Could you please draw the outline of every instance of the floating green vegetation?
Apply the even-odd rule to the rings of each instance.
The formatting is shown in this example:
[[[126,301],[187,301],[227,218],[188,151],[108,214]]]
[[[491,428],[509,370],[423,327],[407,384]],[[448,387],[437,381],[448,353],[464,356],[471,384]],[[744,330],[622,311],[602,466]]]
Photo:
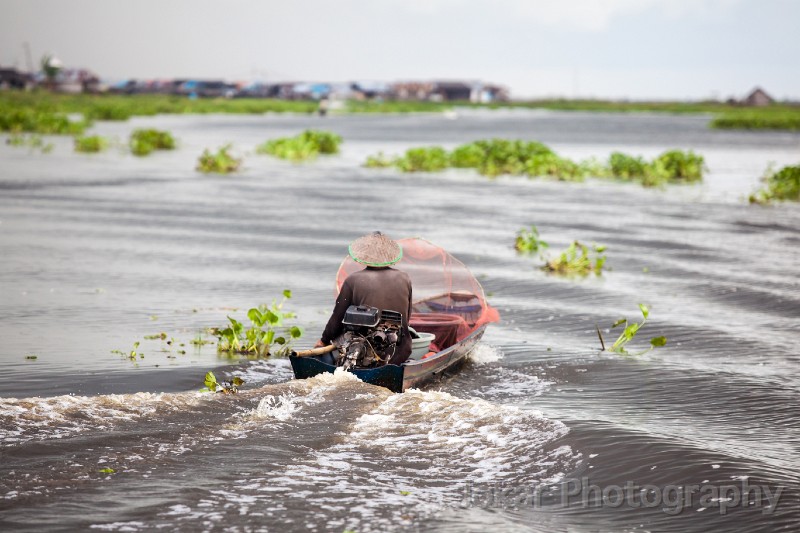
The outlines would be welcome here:
[[[138,351],[139,346],[140,342],[136,341],[138,342],[134,342],[133,347],[130,351],[112,350],[111,353],[117,354],[127,358],[132,361],[136,361],[137,358],[144,358],[144,353]]]
[[[522,228],[517,234],[515,244],[515,248],[518,252],[528,254],[537,254],[542,255],[545,249],[549,247],[549,244],[541,239],[537,227],[533,224],[530,229]]]
[[[667,183],[692,183],[702,181],[705,164],[703,157],[691,151],[670,150],[661,154],[651,161],[617,152],[612,153],[609,159],[607,176],[626,181],[636,181],[647,187],[661,186]]]
[[[176,148],[175,138],[167,131],[162,131],[155,129],[136,129],[131,134],[129,142],[129,146],[133,154],[139,156],[144,156],[149,154],[156,150],[171,150]]]
[[[237,376],[228,381],[218,382],[216,377],[213,372],[206,372],[204,379],[205,388],[200,390],[203,392],[216,392],[226,394],[234,394],[238,393],[238,388],[245,383],[243,379]]]
[[[763,204],[777,200],[800,201],[800,165],[795,166],[786,166],[777,171],[768,170],[762,179],[765,183],[765,187],[750,195],[749,200],[752,203],[759,203]]]
[[[37,360],[38,358],[39,357],[35,354],[29,354],[25,356],[26,361],[27,360]]]
[[[664,171],[667,179],[671,182],[697,182],[702,180],[705,164],[704,157],[690,150],[685,152],[680,150],[670,150],[663,153],[657,157],[653,164]]]
[[[202,338],[204,337],[200,334],[198,334],[195,338],[189,341],[192,344],[199,348],[207,344],[213,344],[213,341]]]
[[[395,163],[393,158],[387,156],[382,152],[380,152],[376,155],[368,156],[364,166],[368,168],[386,168],[394,166]]]
[[[540,143],[520,140],[491,139],[478,141],[459,146],[451,154],[452,166],[459,168],[475,168],[480,174],[492,177],[504,174],[516,175],[520,174],[541,175],[539,171],[544,169],[547,164],[541,156],[556,156],[550,148]]]
[[[96,153],[105,150],[109,145],[109,141],[103,137],[96,135],[91,136],[79,136],[74,139],[74,147],[75,151],[85,153]]]
[[[31,134],[27,135],[22,133],[12,133],[6,140],[6,144],[16,147],[27,147],[31,151],[35,151],[37,150],[44,154],[49,153],[54,149],[54,145],[51,143],[45,143],[42,137],[37,134]]]
[[[144,339],[149,340],[155,340],[159,339],[162,340],[166,340],[168,336],[165,332],[161,332],[157,334],[146,335],[145,334]]]
[[[627,180],[642,179],[648,174],[648,164],[643,158],[632,156],[618,152],[615,152],[610,155],[608,164],[610,173],[613,177],[620,179]]]
[[[339,146],[342,141],[341,137],[331,132],[318,130],[306,130],[294,137],[287,137],[270,140],[257,147],[257,153],[266,154],[296,162],[314,159],[320,154],[335,154],[339,152]]]
[[[665,152],[652,161],[616,152],[611,155],[607,165],[593,158],[578,162],[561,156],[545,145],[537,142],[517,140],[489,139],[461,145],[449,153],[438,147],[425,147],[408,149],[403,157],[389,158],[382,153],[368,158],[364,166],[374,168],[393,166],[404,172],[439,171],[448,167],[476,169],[483,176],[494,177],[501,175],[526,175],[530,177],[547,177],[563,181],[583,181],[586,177],[611,178],[638,182],[645,186],[654,186],[669,183],[683,183],[701,181],[704,168],[704,158],[690,151],[672,150]]]
[[[729,110],[714,118],[710,124],[712,128],[721,129],[775,130],[800,130],[800,107],[772,106],[758,109],[749,108]]]
[[[567,249],[554,259],[549,259],[542,268],[547,271],[563,275],[571,275],[586,276],[592,273],[599,275],[601,274],[607,258],[604,254],[606,246],[594,245],[591,252],[588,246],[584,245],[577,241],[573,241]]]
[[[436,172],[446,169],[449,165],[449,160],[447,152],[440,147],[409,148],[402,157],[398,158],[394,161],[394,165],[403,172]]]
[[[245,330],[244,324],[231,317],[227,316],[231,326],[213,331],[218,339],[218,352],[231,355],[238,354],[253,355],[259,357],[274,355],[279,356],[288,354],[291,350],[291,341],[302,337],[302,331],[298,326],[284,327],[284,320],[297,317],[294,313],[283,310],[283,306],[292,295],[291,290],[283,290],[283,298],[279,304],[275,299],[269,307],[264,304],[256,308],[251,308],[246,315],[252,324]]]
[[[98,472],[101,473],[111,474],[115,473],[115,470],[112,468],[107,467],[105,468],[99,469]]]
[[[640,303],[639,307],[643,317],[642,322],[629,324],[627,318],[622,318],[616,321],[611,327],[611,329],[621,326],[625,327],[611,347],[607,347],[601,333],[600,329],[596,328],[602,349],[624,355],[641,355],[657,347],[662,347],[666,345],[667,340],[665,336],[654,337],[650,339],[650,347],[644,351],[634,354],[630,354],[625,347],[636,335],[645,324],[649,316],[649,307]]]
[[[232,146],[229,144],[218,149],[216,153],[212,153],[209,149],[205,149],[203,153],[198,160],[196,170],[206,173],[214,173],[225,174],[234,172],[238,170],[241,164],[242,160],[234,157],[230,152]]]

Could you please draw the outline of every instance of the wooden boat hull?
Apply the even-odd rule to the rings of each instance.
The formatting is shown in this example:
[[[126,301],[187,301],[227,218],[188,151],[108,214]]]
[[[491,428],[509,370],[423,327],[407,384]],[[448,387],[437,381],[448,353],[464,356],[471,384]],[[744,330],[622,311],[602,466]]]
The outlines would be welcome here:
[[[387,365],[375,368],[356,368],[349,370],[364,382],[384,387],[394,392],[402,392],[411,388],[417,388],[433,380],[438,379],[448,370],[455,370],[460,366],[482,337],[487,326],[483,325],[464,338],[448,348],[424,359],[418,360],[411,360],[401,365]],[[303,357],[289,356],[294,374],[296,379],[306,379],[325,372],[333,373],[337,367],[323,362],[314,357]]]

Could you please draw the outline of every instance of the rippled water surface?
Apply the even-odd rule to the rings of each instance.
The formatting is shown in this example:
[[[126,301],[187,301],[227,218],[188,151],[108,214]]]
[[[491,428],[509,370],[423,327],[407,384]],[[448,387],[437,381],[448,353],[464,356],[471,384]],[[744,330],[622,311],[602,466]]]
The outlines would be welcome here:
[[[800,205],[750,206],[743,202],[769,164],[798,164],[800,134],[709,131],[706,117],[527,112],[461,113],[457,115],[336,117],[266,116],[158,117],[97,125],[97,132],[124,140],[135,126],[167,128],[180,140],[179,150],[138,159],[118,149],[92,156],[72,153],[69,139],[55,139],[55,151],[47,156],[0,144],[0,525],[4,530],[355,531],[797,531],[800,525]],[[461,372],[421,391],[394,394],[342,374],[295,382],[286,360],[242,361],[218,357],[213,344],[197,348],[189,342],[204,330],[292,288],[291,305],[311,344],[325,323],[333,298],[333,276],[350,240],[376,228],[396,236],[424,236],[462,259],[480,279],[501,316]],[[668,148],[694,149],[705,156],[710,170],[703,185],[655,190],[592,180],[578,184],[516,178],[485,179],[467,171],[412,175],[359,167],[366,155],[424,144],[450,146],[487,136],[541,140],[569,157],[604,157],[617,150],[651,157]],[[538,259],[517,256],[511,247],[516,230],[534,223],[555,251],[576,239],[608,245],[608,273],[577,281],[551,277],[538,269]],[[308,126],[330,129],[345,137],[342,155],[296,166],[252,153],[267,138],[297,133]],[[595,324],[606,330],[618,317],[636,318],[640,301],[652,306],[650,320],[635,344],[642,349],[651,336],[666,335],[668,346],[637,358],[599,353]],[[192,170],[200,150],[230,142],[245,156],[244,172],[230,176],[199,175]],[[197,393],[208,369],[246,379],[245,390],[235,397]],[[111,350],[129,352],[137,340],[144,357],[133,362]],[[752,490],[747,502],[737,498],[742,485]],[[168,339],[143,340],[164,331]]]

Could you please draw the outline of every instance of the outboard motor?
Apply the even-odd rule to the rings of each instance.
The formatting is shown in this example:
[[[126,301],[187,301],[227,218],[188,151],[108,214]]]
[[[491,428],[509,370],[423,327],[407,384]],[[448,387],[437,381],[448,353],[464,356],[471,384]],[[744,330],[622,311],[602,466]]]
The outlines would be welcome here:
[[[351,305],[346,311],[342,323],[346,331],[337,341],[340,353],[337,364],[346,370],[354,366],[361,367],[375,367],[385,365],[394,352],[397,344],[403,332],[402,327],[402,314],[391,310],[380,310],[374,307]]]

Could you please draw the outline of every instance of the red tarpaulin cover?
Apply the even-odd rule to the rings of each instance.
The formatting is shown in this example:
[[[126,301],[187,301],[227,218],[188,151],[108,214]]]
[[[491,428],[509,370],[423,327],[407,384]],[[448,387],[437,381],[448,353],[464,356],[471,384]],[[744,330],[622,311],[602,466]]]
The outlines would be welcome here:
[[[486,302],[482,287],[464,264],[443,249],[421,238],[406,238],[398,241],[403,249],[403,258],[393,267],[406,272],[412,280],[412,315],[408,323],[416,330],[436,334],[435,346],[440,350],[446,348],[484,324],[499,321],[499,313]],[[364,265],[356,262],[348,256],[341,264],[336,279],[338,292],[349,273],[363,269]]]

